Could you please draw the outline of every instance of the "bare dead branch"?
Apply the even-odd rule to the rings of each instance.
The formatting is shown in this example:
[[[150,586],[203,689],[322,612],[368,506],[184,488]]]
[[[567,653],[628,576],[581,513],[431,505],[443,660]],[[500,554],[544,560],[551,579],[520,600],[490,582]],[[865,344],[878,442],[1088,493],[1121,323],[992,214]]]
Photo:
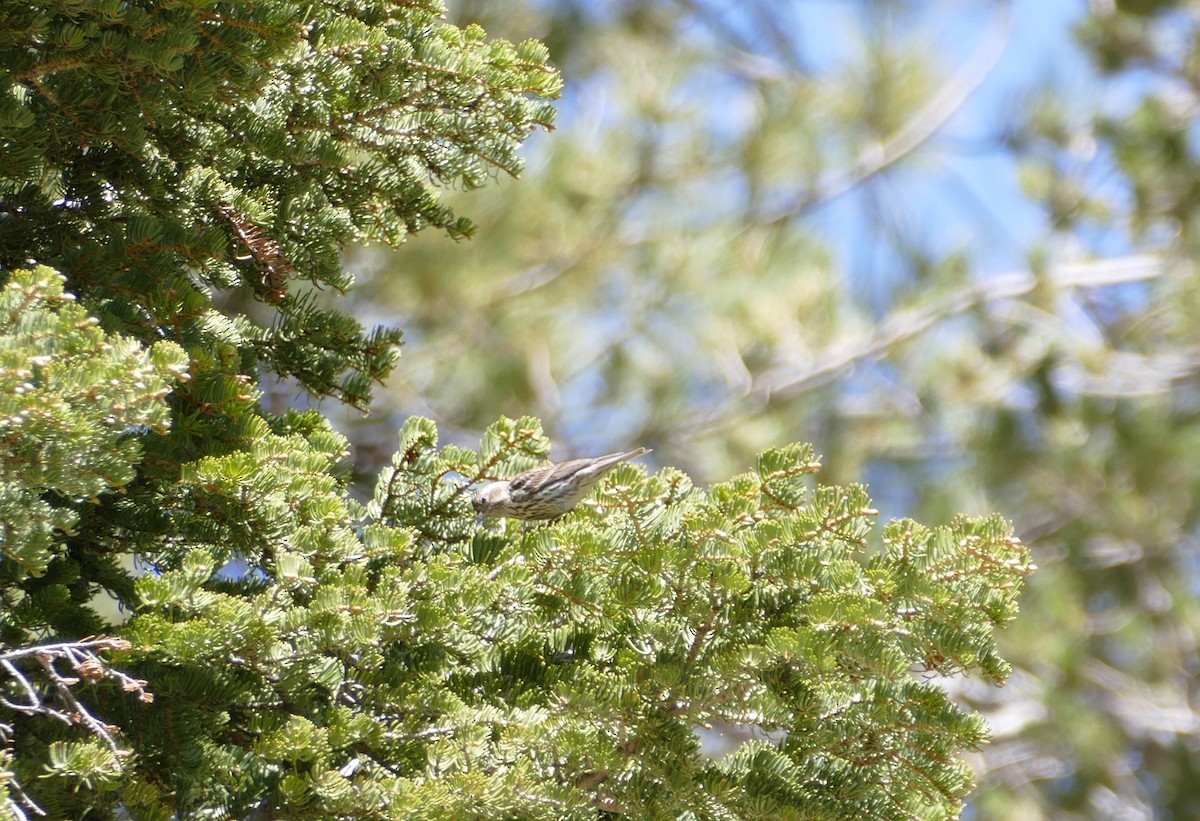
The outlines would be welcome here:
[[[118,727],[106,724],[91,713],[76,695],[75,688],[82,682],[93,683],[107,679],[116,681],[125,692],[137,694],[140,701],[147,703],[153,700],[153,695],[145,689],[146,681],[134,678],[110,666],[99,654],[107,650],[125,651],[131,647],[130,643],[123,639],[108,637],[91,637],[73,642],[63,642],[10,649],[0,652],[0,667],[21,691],[23,701],[0,697],[0,706],[15,713],[53,718],[68,725],[82,728],[105,743],[113,753],[118,766],[128,751],[121,748],[115,737],[120,731]],[[17,818],[28,819],[22,807],[37,815],[45,816],[45,812],[26,794],[17,779],[10,775],[6,785],[16,800],[9,798],[3,808]],[[21,668],[16,662],[30,659],[35,661],[41,671],[41,675],[51,686],[57,705],[49,703],[50,696],[34,685],[34,673]],[[0,739],[7,745],[12,735],[10,725],[0,724]],[[57,666],[64,663],[70,667],[72,673],[65,673]]]

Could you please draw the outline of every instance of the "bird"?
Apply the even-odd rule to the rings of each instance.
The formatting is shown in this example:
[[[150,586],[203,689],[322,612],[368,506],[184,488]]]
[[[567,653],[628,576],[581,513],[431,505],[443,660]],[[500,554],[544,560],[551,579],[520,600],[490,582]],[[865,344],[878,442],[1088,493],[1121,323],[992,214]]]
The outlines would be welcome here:
[[[575,459],[526,471],[510,479],[489,482],[476,489],[472,496],[473,507],[481,518],[510,517],[522,520],[547,520],[557,518],[569,512],[585,497],[592,486],[608,471],[624,461],[651,452],[646,447],[596,457]]]

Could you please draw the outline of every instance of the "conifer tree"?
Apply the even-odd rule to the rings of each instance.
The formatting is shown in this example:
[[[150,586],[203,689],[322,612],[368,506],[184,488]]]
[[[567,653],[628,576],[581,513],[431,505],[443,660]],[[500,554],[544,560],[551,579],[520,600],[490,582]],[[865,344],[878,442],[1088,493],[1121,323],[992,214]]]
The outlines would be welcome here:
[[[399,334],[318,305],[316,290],[351,287],[338,255],[348,242],[397,242],[429,226],[463,238],[472,226],[438,202],[437,186],[481,186],[495,171],[519,172],[516,149],[535,127],[549,127],[560,82],[541,44],[488,40],[481,29],[447,25],[438,2],[222,3],[62,0],[0,6],[0,571],[0,806],[16,817],[248,818],[955,818],[972,781],[957,753],[985,741],[983,721],[957,707],[929,676],[973,673],[1000,683],[1008,671],[993,644],[993,629],[1012,619],[1029,556],[1001,519],[963,519],[931,529],[906,520],[877,529],[865,488],[819,486],[813,449],[795,444],[763,452],[750,471],[704,490],[679,472],[620,465],[577,510],[546,526],[477,523],[465,488],[541,464],[550,450],[537,419],[499,419],[473,450],[441,445],[432,422],[411,418],[368,504],[355,501],[343,438],[316,411],[269,414],[258,401],[260,379],[292,379],[308,391],[361,407],[395,364]],[[719,724],[768,733],[719,762],[702,755],[696,729]]]

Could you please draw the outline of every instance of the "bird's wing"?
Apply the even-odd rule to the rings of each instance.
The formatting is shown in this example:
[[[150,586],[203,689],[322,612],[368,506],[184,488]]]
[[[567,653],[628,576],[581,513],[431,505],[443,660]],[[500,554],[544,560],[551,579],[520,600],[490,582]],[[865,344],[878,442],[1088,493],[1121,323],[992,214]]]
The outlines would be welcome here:
[[[628,451],[614,453],[598,457],[575,459],[528,471],[511,480],[510,488],[514,492],[520,493],[569,481],[575,478],[585,481],[598,476],[617,464],[630,458],[649,452],[645,447]]]
[[[544,485],[551,474],[575,462],[581,462],[587,460],[574,460],[569,462],[532,469],[522,473],[510,480],[510,492],[517,493],[527,492],[530,490]]]

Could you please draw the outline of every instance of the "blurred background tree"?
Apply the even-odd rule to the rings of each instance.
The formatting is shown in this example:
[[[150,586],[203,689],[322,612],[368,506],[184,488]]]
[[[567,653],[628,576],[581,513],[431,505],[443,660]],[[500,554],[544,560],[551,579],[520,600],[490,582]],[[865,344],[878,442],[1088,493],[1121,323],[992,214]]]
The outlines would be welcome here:
[[[1024,617],[1000,639],[1017,672],[1005,690],[962,686],[959,696],[988,712],[996,738],[975,761],[982,785],[968,814],[974,819],[1190,819],[1200,817],[1197,502],[1200,497],[1199,278],[1194,267],[1200,180],[1196,118],[1200,97],[1200,8],[1186,2],[809,2],[464,0],[451,5],[456,23],[478,22],[499,36],[542,38],[568,82],[556,133],[530,142],[526,178],[447,202],[479,224],[476,238],[455,245],[423,234],[398,252],[363,249],[350,254],[359,320],[400,326],[409,342],[399,375],[380,391],[371,418],[342,418],[365,475],[384,463],[400,420],[416,412],[436,419],[446,439],[469,445],[497,413],[540,416],[564,457],[638,444],[655,448],[654,458],[710,481],[744,468],[762,447],[795,440],[816,442],[832,481],[867,480],[883,514],[943,521],[954,511],[998,511],[1014,519],[1041,568],[1024,600]],[[281,409],[297,401],[293,385],[277,382],[266,400]]]

